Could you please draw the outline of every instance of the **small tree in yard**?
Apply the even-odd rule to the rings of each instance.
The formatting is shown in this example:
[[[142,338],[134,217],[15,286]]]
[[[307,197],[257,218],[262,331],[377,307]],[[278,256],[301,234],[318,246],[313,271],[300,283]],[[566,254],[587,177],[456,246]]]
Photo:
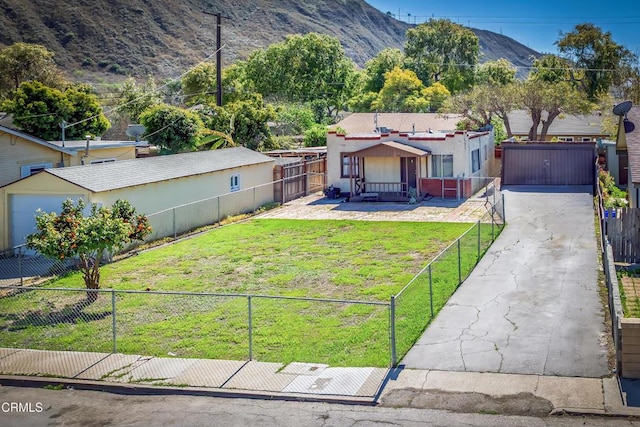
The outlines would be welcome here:
[[[105,252],[113,252],[121,249],[129,242],[142,239],[152,231],[146,216],[138,214],[128,201],[118,199],[111,208],[99,207],[94,203],[91,207],[91,213],[86,218],[83,213],[86,203],[81,198],[75,203],[69,199],[63,202],[61,214],[48,213],[38,210],[36,218],[37,232],[27,236],[27,244],[29,248],[34,249],[46,256],[58,260],[69,258],[78,257],[79,261],[79,269],[82,271],[86,289],[99,289],[100,274],[99,270],[101,259]],[[98,296],[97,292],[88,292],[87,299],[94,302]]]

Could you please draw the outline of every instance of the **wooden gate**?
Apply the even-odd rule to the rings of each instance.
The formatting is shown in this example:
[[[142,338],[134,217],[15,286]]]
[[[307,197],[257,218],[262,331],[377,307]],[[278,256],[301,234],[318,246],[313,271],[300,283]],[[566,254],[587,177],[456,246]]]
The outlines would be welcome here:
[[[274,186],[274,200],[283,203],[311,194],[324,190],[326,178],[326,159],[324,158],[309,160],[301,160],[275,166],[274,171],[274,181],[277,183]]]

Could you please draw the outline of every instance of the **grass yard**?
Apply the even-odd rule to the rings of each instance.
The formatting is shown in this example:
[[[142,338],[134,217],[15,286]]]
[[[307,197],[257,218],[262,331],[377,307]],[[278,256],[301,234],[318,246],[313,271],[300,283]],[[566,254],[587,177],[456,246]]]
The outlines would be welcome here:
[[[0,299],[0,347],[24,347],[57,350],[100,351],[110,352],[112,348],[112,302],[116,312],[117,352],[132,354],[246,360],[249,353],[249,304],[251,305],[253,358],[261,361],[326,363],[335,366],[388,366],[390,359],[389,328],[389,308],[385,306],[275,299],[268,296],[307,297],[388,303],[425,265],[473,224],[255,219],[219,228],[186,240],[154,249],[103,267],[101,271],[101,288],[118,290],[113,301],[110,293],[104,293],[91,306],[85,303],[85,293],[38,290]],[[425,272],[396,301],[398,357],[402,357],[421,333],[432,316],[428,276]],[[458,286],[457,244],[433,264],[432,277],[434,315]],[[461,272],[463,279],[476,263],[478,252],[477,227],[461,240]],[[82,276],[74,273],[50,283],[47,288],[83,288]],[[481,255],[491,243],[491,224],[481,226]],[[154,294],[148,291],[243,294],[232,296]]]

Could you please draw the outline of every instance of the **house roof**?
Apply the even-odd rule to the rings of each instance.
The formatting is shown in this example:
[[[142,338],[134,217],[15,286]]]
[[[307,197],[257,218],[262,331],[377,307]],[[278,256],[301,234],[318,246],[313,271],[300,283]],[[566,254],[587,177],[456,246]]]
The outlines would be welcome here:
[[[29,141],[48,148],[57,151],[71,155],[75,156],[78,150],[72,150],[65,147],[64,148],[55,144],[20,131],[6,126],[0,125],[0,132],[12,135]]]
[[[586,136],[597,135],[608,135],[602,131],[602,116],[598,114],[591,114],[587,115],[561,115],[555,118],[548,131],[548,135],[571,136],[577,136],[582,135]],[[511,130],[514,135],[528,135],[532,122],[529,112],[525,110],[517,110],[509,113],[508,116]],[[542,123],[538,127],[538,132],[542,131]],[[543,118],[547,118],[545,114]]]
[[[89,147],[90,150],[94,150],[133,146],[148,146],[148,141],[120,141],[98,140],[90,140]],[[54,145],[60,148],[64,148],[76,152],[85,150],[87,141],[85,140],[72,140],[70,141],[65,141],[63,146],[62,141],[50,141],[49,143]]]
[[[400,142],[392,141],[383,141],[378,144],[356,151],[349,153],[350,156],[355,157],[408,157],[407,154],[411,157],[417,156],[420,157],[430,154],[430,151],[423,149],[414,147]]]
[[[631,177],[631,181],[635,184],[640,184],[640,106],[634,106],[627,114],[627,118],[635,125],[635,129],[631,132],[626,134],[626,140],[627,144],[629,168]]]
[[[384,127],[393,131],[406,132],[412,132],[415,124],[415,132],[428,132],[430,129],[434,131],[451,131],[455,130],[457,122],[464,117],[458,114],[418,113],[353,113],[335,125],[344,129],[348,135],[357,134],[369,134],[375,132],[376,122],[379,128]]]
[[[232,148],[126,160],[116,162],[63,168],[47,169],[41,172],[50,174],[93,192],[101,192],[208,173],[256,164],[273,162],[272,158],[243,147]]]

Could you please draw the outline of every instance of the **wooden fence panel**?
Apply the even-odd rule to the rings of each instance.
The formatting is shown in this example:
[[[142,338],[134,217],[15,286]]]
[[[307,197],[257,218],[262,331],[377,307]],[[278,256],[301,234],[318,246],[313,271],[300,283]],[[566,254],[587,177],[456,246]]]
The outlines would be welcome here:
[[[605,209],[604,214],[605,232],[611,244],[616,262],[631,263],[640,263],[640,208],[619,208],[617,209]]]

